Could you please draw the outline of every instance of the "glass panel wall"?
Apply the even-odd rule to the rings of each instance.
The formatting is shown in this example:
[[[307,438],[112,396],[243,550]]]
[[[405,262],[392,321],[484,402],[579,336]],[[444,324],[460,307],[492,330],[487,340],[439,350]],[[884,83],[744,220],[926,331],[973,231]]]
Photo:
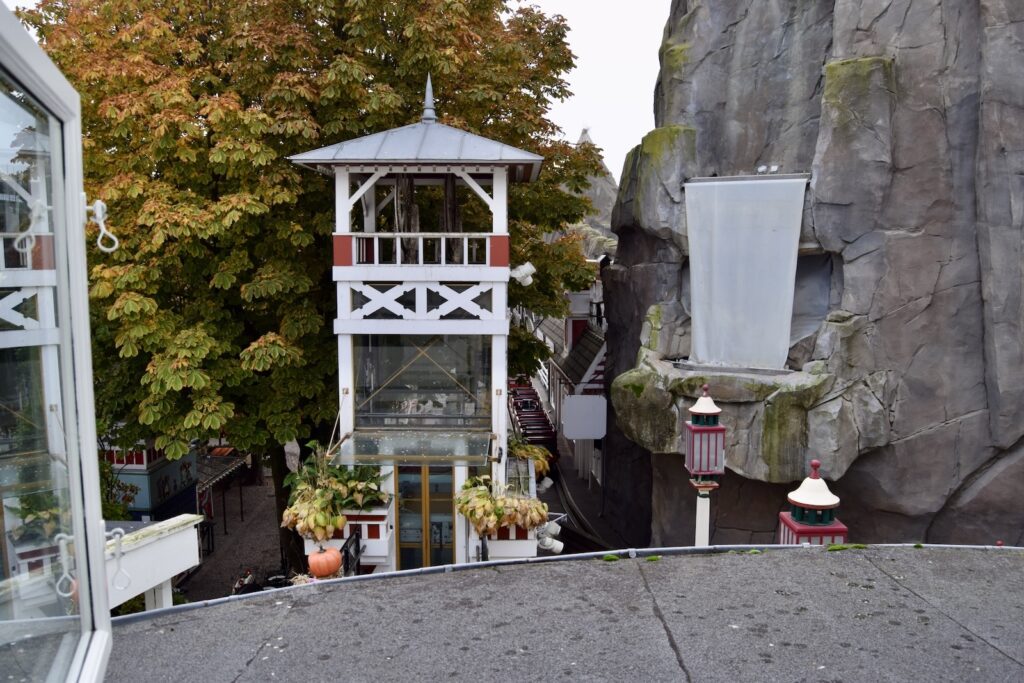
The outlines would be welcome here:
[[[490,429],[491,419],[490,387],[491,375],[491,338],[486,336],[434,336],[354,335],[354,358],[356,371],[355,424],[357,428],[391,428],[407,430],[411,427],[443,429]]]
[[[57,309],[54,226],[64,221],[61,210],[64,200],[60,123],[7,74],[0,69],[0,239],[3,247],[0,261],[0,535],[0,657],[6,674],[16,680],[64,679],[83,631],[77,588],[68,462],[77,463],[73,437],[74,421],[62,402],[61,365],[68,362],[60,328],[65,325]],[[72,396],[68,380],[62,386]]]
[[[453,471],[451,467],[400,466],[398,470],[397,496],[398,500],[399,550],[398,569],[409,569],[454,563],[454,526]]]

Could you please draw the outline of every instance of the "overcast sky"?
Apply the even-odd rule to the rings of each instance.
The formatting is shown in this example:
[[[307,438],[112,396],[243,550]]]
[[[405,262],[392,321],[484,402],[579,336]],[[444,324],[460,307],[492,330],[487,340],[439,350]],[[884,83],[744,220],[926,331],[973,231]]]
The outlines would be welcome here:
[[[573,98],[555,104],[550,115],[571,142],[577,140],[583,128],[589,128],[592,139],[603,150],[607,166],[618,180],[626,153],[653,127],[653,91],[658,72],[658,51],[671,0],[634,0],[627,2],[608,0],[513,0],[513,4],[531,4],[539,6],[547,15],[560,14],[566,18],[570,27],[569,42],[578,59],[576,69],[568,75]],[[31,5],[33,0],[3,0],[8,7]]]
[[[658,51],[670,7],[670,0],[633,0],[629,2],[589,0],[523,0],[522,4],[538,5],[547,14],[562,14],[570,25],[569,43],[577,58],[577,68],[567,76],[574,97],[553,107],[552,118],[563,130],[568,139],[575,141],[584,127],[588,127],[595,144],[603,149],[607,166],[618,180],[626,153],[654,126],[653,109],[654,86],[658,75]]]

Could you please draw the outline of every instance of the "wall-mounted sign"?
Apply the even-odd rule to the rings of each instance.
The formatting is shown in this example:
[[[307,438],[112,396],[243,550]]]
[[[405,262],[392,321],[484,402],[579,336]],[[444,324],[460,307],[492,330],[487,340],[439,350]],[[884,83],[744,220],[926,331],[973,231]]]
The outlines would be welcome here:
[[[603,396],[587,395],[573,395],[565,398],[562,407],[562,432],[565,437],[571,439],[602,439],[606,433],[606,400]]]

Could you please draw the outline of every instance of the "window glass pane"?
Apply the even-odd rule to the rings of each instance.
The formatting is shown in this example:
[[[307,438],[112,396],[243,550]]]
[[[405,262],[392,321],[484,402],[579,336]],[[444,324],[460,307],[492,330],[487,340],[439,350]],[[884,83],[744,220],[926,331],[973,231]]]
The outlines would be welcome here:
[[[68,441],[61,394],[59,322],[55,303],[57,274],[54,264],[54,225],[63,199],[59,123],[0,70],[0,345],[0,551],[0,656],[4,672],[17,681],[65,677],[83,628],[79,612],[68,469]]]
[[[355,414],[356,426],[406,429],[410,426],[441,428],[489,429],[491,416],[489,387],[491,376],[491,339],[484,336],[431,336],[355,335],[354,348],[356,372]]]

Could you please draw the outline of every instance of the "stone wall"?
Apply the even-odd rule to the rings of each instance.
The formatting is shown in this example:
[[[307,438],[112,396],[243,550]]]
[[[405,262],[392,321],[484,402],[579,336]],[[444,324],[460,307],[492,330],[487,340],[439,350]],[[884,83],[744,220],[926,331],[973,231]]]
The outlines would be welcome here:
[[[677,450],[679,418],[704,380],[720,387],[723,421],[730,429],[729,474],[713,501],[714,543],[764,539],[776,526],[776,514],[813,456],[822,459],[855,541],[1024,542],[1024,508],[1015,497],[1024,487],[1024,252],[1024,4],[1015,0],[674,0],[660,51],[661,71],[655,91],[656,126],[627,157],[611,223],[620,240],[617,261],[604,272],[612,394],[607,477],[608,495],[627,538],[659,544],[692,543],[693,501]],[[796,340],[790,354],[791,377],[752,378],[729,372],[710,373],[666,362],[689,354],[688,250],[683,183],[691,177],[744,174],[775,163],[783,173],[812,172],[799,243],[802,254],[831,257],[830,310],[812,335]]]

